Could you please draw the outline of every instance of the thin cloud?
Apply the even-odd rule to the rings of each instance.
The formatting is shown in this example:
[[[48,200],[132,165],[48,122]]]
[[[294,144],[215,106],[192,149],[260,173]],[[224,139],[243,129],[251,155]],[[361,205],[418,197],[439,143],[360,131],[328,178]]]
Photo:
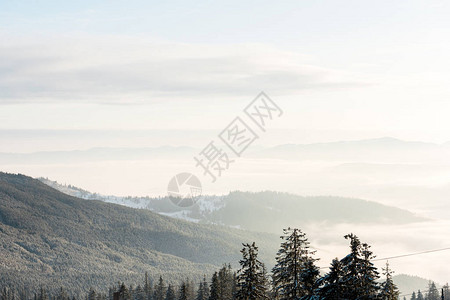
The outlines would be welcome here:
[[[264,89],[278,94],[293,93],[307,89],[330,89],[362,86],[367,84],[351,74],[335,70],[327,69],[308,64],[304,56],[262,45],[235,45],[219,46],[148,42],[137,39],[115,37],[97,40],[90,38],[61,39],[42,41],[10,43],[0,48],[0,104],[39,102],[89,102],[114,104],[145,103],[152,100],[182,97],[207,97],[211,95],[230,96],[253,94],[257,91]]]

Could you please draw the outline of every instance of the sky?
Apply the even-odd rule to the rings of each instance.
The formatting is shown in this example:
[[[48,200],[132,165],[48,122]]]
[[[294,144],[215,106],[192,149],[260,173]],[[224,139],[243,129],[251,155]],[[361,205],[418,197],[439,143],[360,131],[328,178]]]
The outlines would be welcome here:
[[[195,130],[220,129],[262,90],[283,108],[285,116],[274,124],[273,128],[317,132],[318,142],[327,139],[350,139],[356,136],[378,137],[387,135],[405,139],[444,142],[450,140],[449,96],[450,90],[447,80],[450,74],[449,44],[450,22],[447,17],[450,11],[449,2],[440,1],[283,1],[274,5],[272,1],[126,1],[74,1],[70,3],[55,1],[0,1],[0,130],[30,129],[63,130]],[[40,150],[30,146],[29,151]]]
[[[85,150],[95,147],[131,147],[188,146],[197,149],[206,145],[263,90],[283,111],[253,148],[281,145],[392,137],[403,140],[442,144],[450,141],[450,17],[450,1],[377,1],[209,1],[37,1],[0,0],[0,152],[20,152]],[[234,189],[262,190],[267,189],[314,195],[325,194],[356,197],[427,211],[425,205],[438,201],[432,213],[447,211],[450,171],[448,159],[435,165],[408,164],[368,160],[365,166],[362,161],[298,162],[274,160],[242,159],[219,184],[209,186],[203,177],[204,193],[226,193]],[[196,169],[190,155],[188,160],[115,161],[106,161],[4,164],[0,166],[2,171],[23,173],[35,177],[41,176],[104,194],[131,195],[160,195],[165,193],[168,180],[177,172]],[[444,243],[449,225],[446,220],[434,233],[435,223],[418,229],[400,228],[398,235],[412,234]],[[380,256],[415,251],[412,247],[390,249],[382,242]],[[442,279],[447,273],[438,265],[430,267],[425,276]],[[399,271],[420,274],[424,268],[405,262]],[[424,152],[423,157],[433,156],[432,152]],[[429,246],[443,246],[430,241]],[[385,237],[374,236],[378,242]]]

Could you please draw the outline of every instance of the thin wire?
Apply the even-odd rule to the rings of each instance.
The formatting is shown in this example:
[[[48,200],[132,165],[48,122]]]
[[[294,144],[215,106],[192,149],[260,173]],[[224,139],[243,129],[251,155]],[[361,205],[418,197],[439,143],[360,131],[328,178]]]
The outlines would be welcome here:
[[[370,261],[379,261],[396,259],[406,257],[419,255],[437,252],[450,250],[450,247],[445,247],[447,248],[443,248],[430,250],[419,252],[400,255],[382,258],[374,259]],[[198,282],[194,280],[189,282],[195,285],[202,283],[205,283],[209,284],[213,283],[209,280],[202,281]],[[181,285],[180,283],[176,284],[169,282],[172,286],[176,287],[180,287]],[[398,296],[400,297],[408,296],[412,295],[412,293],[410,294],[402,294]],[[326,269],[330,267],[328,267],[321,267],[318,269]],[[429,290],[430,289],[426,289],[421,292],[428,292]],[[157,281],[158,280],[154,281],[157,282]]]
[[[375,259],[371,260],[374,261],[388,260],[395,259],[405,257],[413,256],[418,255],[430,253],[443,251],[450,250],[450,247],[445,248],[437,249],[425,251],[414,253],[407,254],[394,256],[390,257]]]
[[[443,248],[430,250],[419,252],[406,254],[388,257],[373,259],[370,261],[379,261],[396,259],[406,257],[419,255],[431,253],[436,252],[445,251],[450,250],[450,247],[445,247],[447,248]],[[325,269],[330,267],[322,267],[319,269]]]

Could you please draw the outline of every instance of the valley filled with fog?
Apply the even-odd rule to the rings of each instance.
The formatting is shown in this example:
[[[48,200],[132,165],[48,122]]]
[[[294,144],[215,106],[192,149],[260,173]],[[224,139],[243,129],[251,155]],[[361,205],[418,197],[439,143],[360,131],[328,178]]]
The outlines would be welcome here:
[[[237,158],[215,183],[196,166],[193,157],[202,150],[197,145],[148,147],[137,148],[129,147],[101,147],[76,151],[40,151],[32,153],[0,153],[0,160],[4,171],[25,173],[34,177],[42,177],[106,196],[115,196],[120,199],[127,196],[138,197],[165,197],[167,193],[167,184],[171,177],[180,172],[191,172],[199,177],[202,183],[204,195],[226,195],[232,191],[247,191],[251,192],[270,191],[285,192],[307,197],[324,196],[355,198],[371,201],[408,211],[418,216],[420,220],[396,223],[390,220],[362,223],[355,215],[343,221],[331,223],[320,219],[320,213],[307,222],[299,218],[296,224],[289,225],[301,227],[308,235],[321,258],[320,265],[326,267],[338,252],[345,253],[347,245],[341,237],[349,232],[354,232],[373,245],[373,249],[380,258],[446,247],[445,237],[450,229],[450,221],[448,196],[450,192],[450,144],[414,142],[385,137],[373,139],[302,144],[283,144],[276,146],[255,145],[243,157]],[[390,263],[398,273],[415,274],[432,278],[444,278],[450,274],[438,265],[429,262],[445,258],[445,253],[431,253],[417,257],[407,257],[394,260]],[[166,215],[193,221],[181,208],[172,208],[177,212]],[[302,210],[310,209],[299,204],[295,209]],[[134,206],[125,200],[118,204]],[[278,210],[276,202],[270,209]],[[243,224],[228,224],[240,228]],[[280,229],[274,226],[272,232]]]

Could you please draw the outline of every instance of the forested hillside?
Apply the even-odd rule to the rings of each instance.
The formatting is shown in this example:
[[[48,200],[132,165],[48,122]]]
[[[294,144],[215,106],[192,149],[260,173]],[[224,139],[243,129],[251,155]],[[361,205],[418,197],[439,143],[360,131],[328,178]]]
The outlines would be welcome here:
[[[64,285],[73,290],[83,291],[90,286],[102,288],[117,280],[136,281],[147,271],[153,275],[162,274],[168,279],[179,279],[189,275],[198,279],[224,263],[238,263],[240,244],[245,241],[257,241],[263,250],[262,257],[269,262],[276,250],[277,238],[273,235],[245,232],[240,230],[210,225],[200,225],[170,218],[153,213],[148,210],[138,210],[97,201],[87,201],[66,195],[28,176],[0,173],[0,270],[3,282],[19,285],[28,284],[44,284],[55,290]]]
[[[203,196],[196,205],[186,208],[181,208],[174,205],[166,198],[136,197],[125,197],[107,196],[94,193],[69,185],[65,185],[43,178],[39,178],[40,181],[65,193],[85,199],[95,199],[137,208],[145,208],[158,213],[178,218],[202,223],[219,224],[255,231],[267,232],[277,234],[280,229],[289,226],[303,226],[316,223],[325,223],[329,225],[343,223],[366,224],[405,224],[424,221],[425,218],[414,214],[404,209],[399,208],[361,199],[331,196],[301,196],[292,194],[269,191],[255,193],[236,191],[223,196]]]
[[[374,265],[372,261],[375,257],[369,244],[363,242],[354,234],[345,234],[345,239],[349,241],[349,252],[343,257],[334,259],[326,271],[320,272],[317,262],[316,251],[311,249],[306,234],[297,228],[284,229],[280,246],[275,258],[276,265],[269,271],[259,257],[259,247],[254,243],[244,243],[237,271],[226,265],[208,277],[205,275],[202,280],[195,281],[187,276],[179,281],[167,281],[162,276],[158,278],[150,277],[147,272],[140,281],[128,285],[121,281],[98,290],[92,287],[85,293],[74,293],[71,288],[61,284],[59,291],[51,290],[45,285],[35,286],[30,284],[19,286],[1,282],[0,296],[2,300],[29,299],[47,300],[52,299],[65,300],[74,299],[105,300],[251,300],[266,300],[270,299],[283,300],[355,300],[362,299],[385,300],[397,300],[401,297],[411,296],[411,300],[439,300],[439,292],[435,283],[430,281],[427,290],[418,291],[411,294],[401,293],[393,280],[393,271],[387,262],[381,273]],[[450,295],[448,283],[442,290],[443,300]]]
[[[258,246],[258,260],[267,264],[263,272],[267,277],[271,270],[276,278],[276,269],[270,269],[280,257],[275,255],[280,242],[279,235],[251,232],[214,225],[196,224],[156,214],[146,209],[135,209],[94,200],[88,201],[63,194],[35,179],[22,175],[0,173],[0,233],[1,249],[0,264],[1,284],[5,289],[1,292],[13,300],[17,293],[35,291],[41,300],[50,295],[73,295],[82,299],[89,289],[99,299],[111,298],[114,291],[133,297],[143,293],[143,276],[148,271],[148,285],[152,287],[152,295],[156,292],[159,284],[165,295],[173,290],[178,296],[183,290],[196,293],[207,284],[207,289],[211,291],[214,278],[211,274],[221,266],[230,263],[232,268],[224,267],[216,275],[222,274],[222,280],[234,280],[236,293],[239,272],[235,273],[239,264],[242,243],[255,242]],[[264,225],[253,222],[258,218],[269,219],[268,215],[264,214],[265,209],[274,210],[276,196],[284,205],[297,201],[299,197],[281,193],[245,193],[235,192],[228,196],[229,209],[236,208],[240,199],[243,205],[251,207],[263,206],[262,210],[255,210],[256,214],[243,223],[247,227]],[[333,211],[338,221],[347,212],[332,206],[324,209],[324,215],[332,218]],[[411,221],[420,220],[408,212],[394,209],[389,217],[405,217]],[[309,265],[316,279],[328,272],[328,268],[319,269],[315,266]],[[313,211],[331,199],[317,198],[317,203],[309,203]],[[372,257],[367,247],[361,248],[352,254],[358,256],[366,252],[366,260]],[[306,209],[298,213],[299,219],[308,221],[312,219]],[[294,221],[294,211],[283,222]],[[351,263],[346,257],[338,263]],[[234,220],[231,213],[222,215]],[[113,285],[119,281],[129,285]],[[247,244],[249,251],[256,251]],[[351,203],[360,201],[348,199]],[[316,262],[311,256],[311,264]],[[26,294],[27,299],[34,295]],[[220,213],[211,209],[211,213]],[[163,283],[158,277],[163,276]],[[414,284],[407,289],[413,289]],[[285,210],[292,208],[288,205]],[[407,279],[403,284],[408,285]]]

